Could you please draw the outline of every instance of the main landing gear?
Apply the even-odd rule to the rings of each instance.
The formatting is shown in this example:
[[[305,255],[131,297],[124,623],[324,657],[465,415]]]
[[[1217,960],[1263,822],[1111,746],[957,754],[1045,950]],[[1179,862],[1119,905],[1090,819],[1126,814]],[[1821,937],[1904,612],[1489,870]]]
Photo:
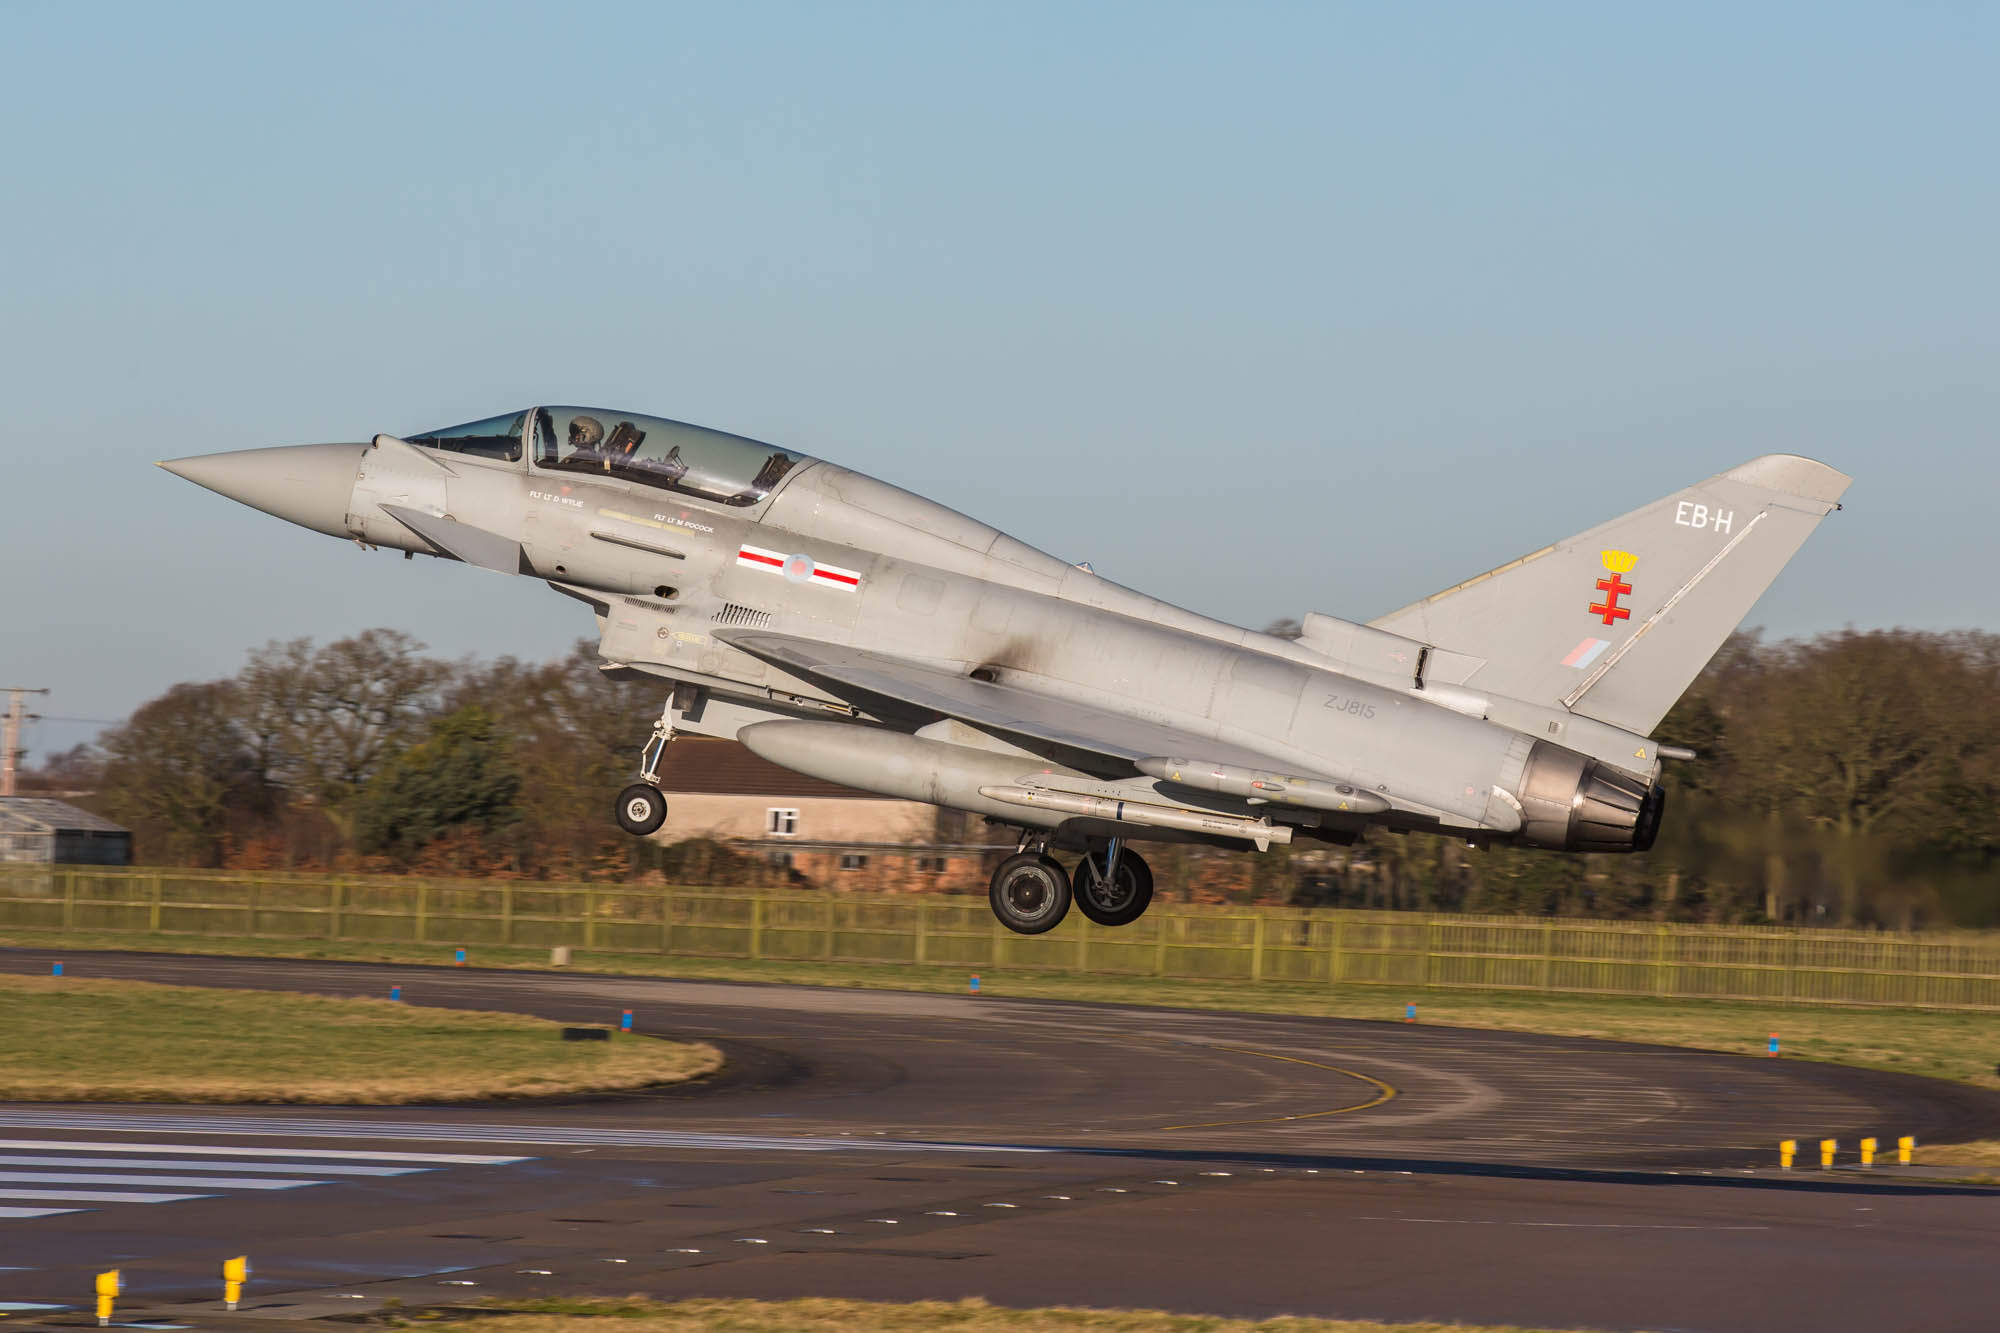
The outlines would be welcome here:
[[[1138,854],[1122,848],[1120,839],[1111,839],[1104,852],[1086,851],[1073,876],[1073,892],[1077,908],[1093,923],[1110,928],[1135,922],[1148,908],[1153,894],[1153,878],[1149,866]]]
[[[640,781],[627,786],[617,795],[615,818],[622,829],[633,836],[649,836],[663,825],[668,813],[668,804],[657,788],[660,766],[665,748],[673,734],[671,715],[672,698],[662,712],[642,753],[640,768]]]
[[[1111,839],[1100,849],[1087,850],[1073,876],[1046,851],[1046,842],[1037,842],[1032,851],[1024,838],[1021,850],[1001,863],[992,876],[988,897],[993,911],[1002,924],[1018,934],[1035,935],[1050,931],[1063,920],[1073,902],[1091,922],[1105,926],[1122,926],[1137,920],[1151,902],[1153,877],[1143,858],[1122,847],[1120,839]]]

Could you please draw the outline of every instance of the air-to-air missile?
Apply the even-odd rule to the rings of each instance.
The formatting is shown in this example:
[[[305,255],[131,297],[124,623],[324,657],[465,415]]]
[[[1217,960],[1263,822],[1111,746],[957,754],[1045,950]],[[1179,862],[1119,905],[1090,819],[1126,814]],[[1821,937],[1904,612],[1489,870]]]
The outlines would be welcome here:
[[[1261,850],[1303,839],[1350,843],[1370,825],[1572,851],[1640,851],[1652,844],[1663,814],[1662,760],[1692,756],[1650,738],[1663,716],[1843,492],[1850,478],[1802,456],[1765,455],[1364,624],[1309,612],[1295,638],[1248,631],[1130,590],[942,505],[829,462],[719,431],[635,413],[578,407],[542,407],[405,438],[246,450],[164,462],[175,474],[279,517],[369,549],[388,547],[538,579],[595,611],[605,672],[660,681],[664,704],[615,816],[631,834],[653,835],[669,816],[657,784],[664,747],[679,733],[734,738],[771,762],[850,787],[968,811],[1018,831],[1018,849],[994,871],[989,899],[999,920],[1022,934],[1052,929],[1074,903],[1095,922],[1124,925],[1146,910],[1153,881],[1133,842],[1182,841]]]

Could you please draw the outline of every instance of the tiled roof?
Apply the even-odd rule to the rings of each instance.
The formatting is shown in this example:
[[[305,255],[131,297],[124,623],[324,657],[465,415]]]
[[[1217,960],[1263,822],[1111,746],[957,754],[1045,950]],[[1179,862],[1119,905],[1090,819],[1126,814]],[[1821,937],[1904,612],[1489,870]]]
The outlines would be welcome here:
[[[892,799],[802,775],[764,760],[736,742],[704,737],[680,736],[668,744],[660,768],[660,789],[667,793],[735,795],[795,798]]]

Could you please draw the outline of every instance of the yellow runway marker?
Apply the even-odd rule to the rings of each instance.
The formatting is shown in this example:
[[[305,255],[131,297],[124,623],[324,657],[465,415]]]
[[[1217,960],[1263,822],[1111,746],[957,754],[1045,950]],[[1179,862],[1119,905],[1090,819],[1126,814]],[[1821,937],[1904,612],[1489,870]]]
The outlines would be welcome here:
[[[1314,1112],[1231,1121],[1194,1123],[1162,1127],[1162,1131],[1171,1131],[1287,1122],[1326,1117],[1373,1109],[1398,1095],[1398,1090],[1384,1081],[1349,1069],[1303,1058],[1241,1048],[1215,1046],[1211,1048],[1254,1057],[1298,1064],[1330,1071],[1370,1084],[1379,1090],[1375,1098],[1360,1104]]]

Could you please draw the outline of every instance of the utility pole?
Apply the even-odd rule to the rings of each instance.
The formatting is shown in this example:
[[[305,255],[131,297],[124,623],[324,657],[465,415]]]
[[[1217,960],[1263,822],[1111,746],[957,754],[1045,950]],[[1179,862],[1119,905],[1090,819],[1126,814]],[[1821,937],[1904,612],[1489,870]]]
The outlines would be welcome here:
[[[24,721],[33,720],[35,715],[23,714],[23,700],[25,695],[50,693],[47,688],[15,687],[0,687],[12,697],[4,722],[4,739],[0,741],[0,797],[15,796],[17,768],[24,751],[20,745],[21,729]]]

